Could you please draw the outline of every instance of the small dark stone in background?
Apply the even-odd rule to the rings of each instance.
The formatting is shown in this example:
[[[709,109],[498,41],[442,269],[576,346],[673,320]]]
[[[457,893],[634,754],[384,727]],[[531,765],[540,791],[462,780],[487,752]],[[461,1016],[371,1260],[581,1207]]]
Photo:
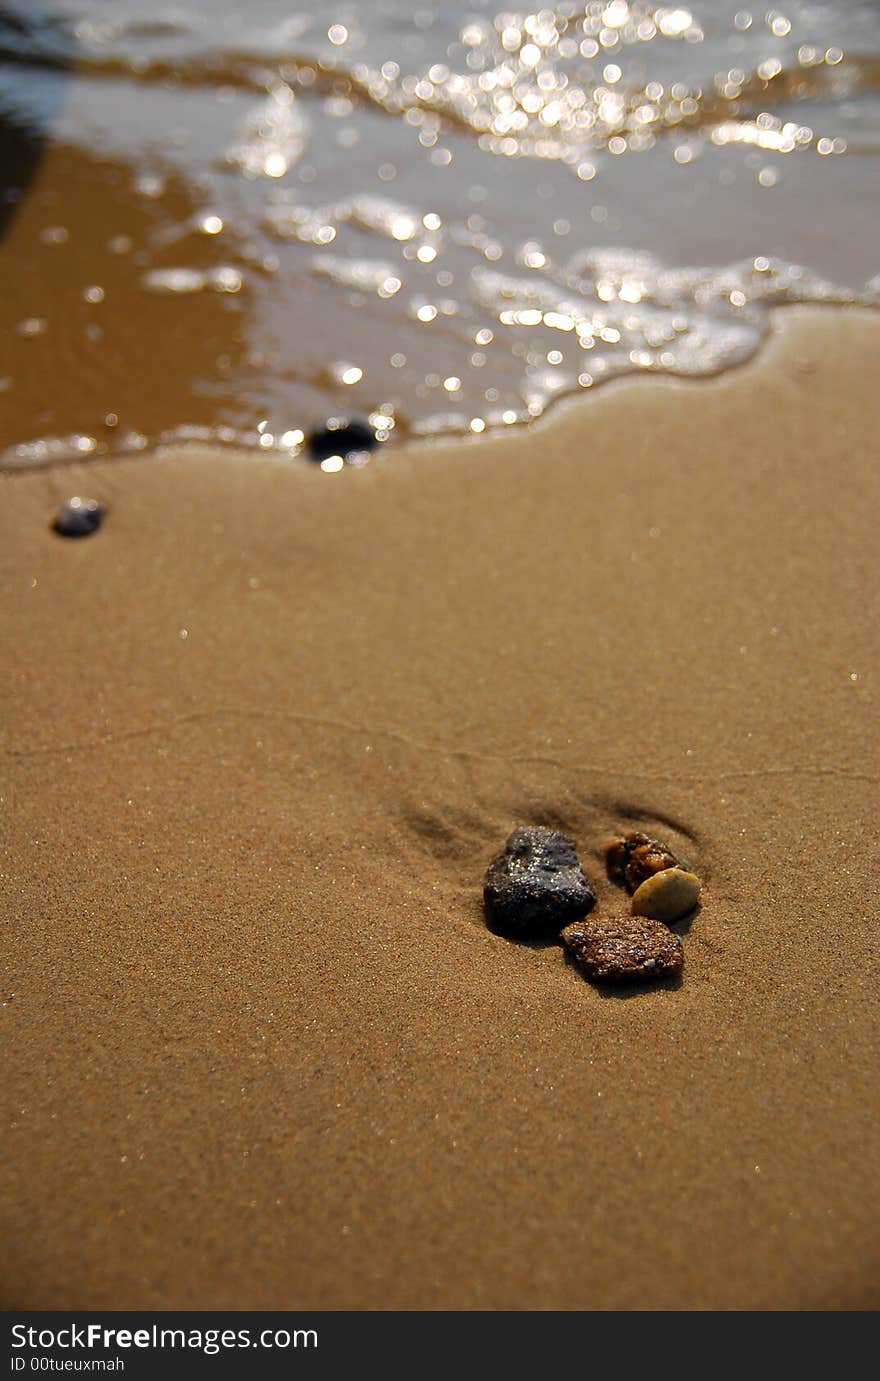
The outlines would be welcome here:
[[[556,936],[565,925],[586,915],[595,904],[595,895],[578,861],[573,841],[562,833],[543,827],[520,827],[512,833],[503,849],[489,865],[484,882],[484,902],[488,921],[492,929],[513,938],[527,939]]]
[[[378,443],[376,430],[367,419],[358,417],[331,418],[322,426],[316,428],[308,438],[309,451],[314,460],[321,462],[333,456],[347,457],[355,453],[372,450]]]
[[[75,496],[66,501],[59,509],[53,524],[55,531],[67,537],[81,537],[89,535],[96,531],[101,525],[105,511],[104,505],[94,499]]]
[[[623,916],[619,917],[601,917],[571,924],[563,932],[561,937],[567,950],[588,978],[602,982],[643,982],[676,976],[682,971],[684,955],[681,939],[659,921],[643,916]]]
[[[608,848],[606,859],[608,877],[615,883],[626,887],[630,895],[649,877],[668,868],[684,866],[668,846],[641,832],[636,832],[615,841]]]

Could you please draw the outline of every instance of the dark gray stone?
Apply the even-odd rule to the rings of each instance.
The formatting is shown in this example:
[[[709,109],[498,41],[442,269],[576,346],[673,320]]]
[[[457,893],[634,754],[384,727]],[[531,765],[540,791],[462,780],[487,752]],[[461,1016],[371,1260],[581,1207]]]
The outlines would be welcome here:
[[[594,906],[596,897],[578,861],[573,841],[564,834],[545,827],[520,827],[512,833],[503,849],[490,864],[484,880],[484,902],[488,924],[494,930],[511,938],[530,939],[553,938],[566,925],[585,916]]]
[[[94,499],[73,496],[60,507],[54,521],[54,529],[61,535],[68,537],[82,537],[92,534],[100,527],[105,511],[104,505]]]

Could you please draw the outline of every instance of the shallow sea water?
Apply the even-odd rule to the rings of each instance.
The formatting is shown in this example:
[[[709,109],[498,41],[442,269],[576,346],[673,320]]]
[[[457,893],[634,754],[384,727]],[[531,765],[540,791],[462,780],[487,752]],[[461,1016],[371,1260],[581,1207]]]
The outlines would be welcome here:
[[[310,428],[332,415],[369,414],[383,438],[483,432],[540,417],[553,402],[629,373],[705,376],[743,362],[761,346],[774,308],[790,302],[880,302],[880,5],[874,0],[786,0],[778,10],[713,0],[679,6],[620,0],[515,11],[474,0],[415,6],[396,0],[290,5],[271,0],[187,0],[157,7],[140,0],[21,0],[0,5],[0,156],[3,168],[0,447],[5,468],[24,468],[101,454],[128,454],[165,439],[213,439],[296,457]]]

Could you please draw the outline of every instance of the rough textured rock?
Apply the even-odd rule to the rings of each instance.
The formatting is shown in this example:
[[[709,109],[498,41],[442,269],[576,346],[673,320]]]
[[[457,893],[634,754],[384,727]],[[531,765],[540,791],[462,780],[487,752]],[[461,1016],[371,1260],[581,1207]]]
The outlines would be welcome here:
[[[684,959],[681,939],[660,922],[648,917],[633,916],[598,917],[574,923],[563,930],[561,938],[567,950],[588,978],[601,982],[644,982],[675,976],[682,971]]]
[[[607,851],[606,863],[609,880],[626,887],[631,894],[648,878],[659,871],[678,866],[682,866],[682,862],[667,845],[641,832],[635,832],[612,842]]]
[[[67,537],[80,537],[90,535],[100,527],[105,511],[104,505],[94,499],[75,496],[66,501],[57,512],[53,525],[56,532]]]
[[[678,867],[671,867],[648,877],[636,890],[632,899],[632,910],[634,915],[652,917],[668,923],[677,920],[692,911],[700,899],[701,886],[699,878],[695,874]]]
[[[573,841],[562,833],[544,827],[521,827],[512,833],[503,849],[489,865],[484,882],[484,901],[488,923],[499,933],[522,939],[552,937],[570,922],[586,915],[595,904],[595,894],[578,861]]]
[[[334,455],[346,458],[354,453],[372,450],[379,443],[375,429],[367,419],[358,417],[331,418],[322,426],[315,429],[308,438],[308,445],[311,457],[320,463]]]

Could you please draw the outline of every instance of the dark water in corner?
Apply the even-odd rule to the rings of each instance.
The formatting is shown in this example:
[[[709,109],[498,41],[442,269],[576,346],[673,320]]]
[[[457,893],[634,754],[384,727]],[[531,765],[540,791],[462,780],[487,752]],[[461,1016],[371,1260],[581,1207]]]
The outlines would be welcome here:
[[[790,0],[776,9],[710,0],[679,6],[619,0],[517,12],[472,0],[285,5],[274,0],[186,0],[158,7],[138,0],[24,0],[0,5],[0,148],[4,177],[0,446],[6,466],[23,467],[96,454],[123,454],[168,437],[210,437],[296,455],[304,431],[320,418],[349,409],[371,414],[387,435],[478,432],[540,416],[558,396],[587,391],[622,373],[710,374],[740,362],[760,347],[772,308],[783,302],[877,301],[880,296],[880,5],[873,0]]]

